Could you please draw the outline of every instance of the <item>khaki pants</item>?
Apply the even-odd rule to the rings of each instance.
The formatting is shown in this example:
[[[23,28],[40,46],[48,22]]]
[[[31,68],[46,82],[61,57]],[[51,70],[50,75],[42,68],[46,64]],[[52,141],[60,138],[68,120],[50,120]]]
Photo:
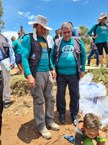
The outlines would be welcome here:
[[[53,90],[53,81],[52,76],[50,72],[37,72],[36,77],[36,84],[35,89],[34,87],[31,91],[31,93],[33,97],[34,112],[34,116],[36,123],[36,127],[38,131],[42,130],[46,125],[47,124],[49,124],[53,122],[54,114],[54,97],[52,92]]]
[[[10,87],[10,71],[7,70],[4,65],[0,62],[0,65],[2,69],[3,75],[4,86],[3,93],[3,98],[4,102],[7,102],[11,100],[10,97],[11,90]]]

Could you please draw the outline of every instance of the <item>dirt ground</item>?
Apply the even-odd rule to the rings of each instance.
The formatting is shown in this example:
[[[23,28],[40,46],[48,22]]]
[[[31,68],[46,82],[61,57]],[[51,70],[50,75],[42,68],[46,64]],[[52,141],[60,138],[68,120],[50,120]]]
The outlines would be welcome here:
[[[1,140],[1,144],[4,145],[27,145],[25,144],[32,145],[71,145],[64,137],[65,134],[70,135],[74,135],[75,129],[76,128],[72,125],[70,116],[69,111],[69,96],[67,91],[66,97],[67,105],[66,120],[66,124],[64,125],[60,125],[60,131],[54,131],[50,130],[50,131],[52,135],[52,139],[48,140],[45,139],[41,137],[39,133],[36,131],[34,117],[33,118],[32,101],[32,97],[29,95],[25,95],[20,97],[14,96],[16,95],[11,95],[12,101],[13,99],[13,104],[8,108],[3,110],[3,122]],[[54,121],[59,124],[58,118],[58,114],[56,111],[56,107],[55,105],[54,113],[55,117]],[[56,85],[54,88],[54,94],[55,96],[56,89]],[[108,138],[108,133],[106,130],[106,134]],[[81,115],[79,115],[80,120],[81,119]],[[108,145],[108,140],[106,144],[107,145]]]

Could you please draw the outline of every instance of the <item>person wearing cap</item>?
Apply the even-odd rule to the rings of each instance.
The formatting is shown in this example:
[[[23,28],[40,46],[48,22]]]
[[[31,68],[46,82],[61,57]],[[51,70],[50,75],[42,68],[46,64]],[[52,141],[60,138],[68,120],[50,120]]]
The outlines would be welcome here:
[[[49,50],[48,48],[47,35],[46,35],[48,30],[52,30],[51,28],[47,26],[48,21],[46,17],[39,15],[36,18],[35,22],[29,22],[33,27],[33,38],[31,42],[30,35],[26,35],[23,39],[22,44],[22,51],[23,51],[22,58],[22,62],[25,74],[27,78],[29,87],[31,88],[31,94],[33,98],[34,117],[35,119],[37,131],[41,134],[44,138],[49,139],[52,137],[50,132],[49,131],[46,126],[47,126],[51,129],[57,131],[60,129],[58,125],[53,121],[54,117],[54,97],[52,92],[53,88],[53,80],[52,76],[51,71],[50,71],[52,67],[50,64]],[[40,57],[38,61],[37,61],[37,58]],[[35,52],[31,52],[34,50],[36,50]],[[33,64],[37,62],[37,64],[35,65]],[[31,69],[31,66],[33,66],[33,69]],[[45,106],[43,109],[43,105]],[[32,43],[32,48],[31,46]],[[34,69],[34,74],[33,72]],[[44,110],[45,107],[45,112]]]
[[[98,24],[95,24],[88,32],[89,35],[94,39],[95,39],[95,43],[98,49],[99,53],[99,59],[101,66],[102,68],[103,66],[103,61],[102,57],[103,53],[103,48],[105,49],[106,55],[106,67],[108,67],[108,24],[107,26],[106,21],[108,17],[108,15],[104,13],[101,13],[99,18],[98,19]],[[94,33],[96,34],[93,34]]]

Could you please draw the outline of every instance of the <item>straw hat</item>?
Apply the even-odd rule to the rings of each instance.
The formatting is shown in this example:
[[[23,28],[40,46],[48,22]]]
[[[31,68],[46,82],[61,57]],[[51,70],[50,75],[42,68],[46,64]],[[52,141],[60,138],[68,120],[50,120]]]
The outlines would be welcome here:
[[[53,29],[47,26],[48,25],[48,21],[47,18],[41,15],[37,15],[36,20],[33,22],[28,22],[29,25],[39,24],[43,27],[48,30],[52,30]]]

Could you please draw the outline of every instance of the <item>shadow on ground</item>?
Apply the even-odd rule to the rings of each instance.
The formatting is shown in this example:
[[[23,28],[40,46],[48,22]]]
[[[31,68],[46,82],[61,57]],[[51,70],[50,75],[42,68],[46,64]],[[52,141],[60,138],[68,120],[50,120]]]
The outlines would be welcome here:
[[[17,134],[17,135],[19,138],[21,140],[26,143],[30,143],[33,139],[37,139],[41,136],[39,134],[36,130],[35,124],[35,120],[33,119],[34,120],[30,120],[30,121],[23,124],[21,126]]]
[[[27,144],[31,143],[33,141],[31,140],[37,139],[41,137],[39,133],[36,131],[35,120],[33,119],[34,120],[30,120],[30,121],[25,123],[20,126],[22,127],[20,127],[18,132],[17,135],[19,138],[21,140]],[[70,115],[70,112],[68,111],[66,111],[65,118],[65,124],[63,125],[71,125],[72,123]],[[57,111],[55,111],[54,114],[55,118],[54,116],[54,121],[58,124],[60,125],[60,123],[58,119],[58,115],[59,115]]]

